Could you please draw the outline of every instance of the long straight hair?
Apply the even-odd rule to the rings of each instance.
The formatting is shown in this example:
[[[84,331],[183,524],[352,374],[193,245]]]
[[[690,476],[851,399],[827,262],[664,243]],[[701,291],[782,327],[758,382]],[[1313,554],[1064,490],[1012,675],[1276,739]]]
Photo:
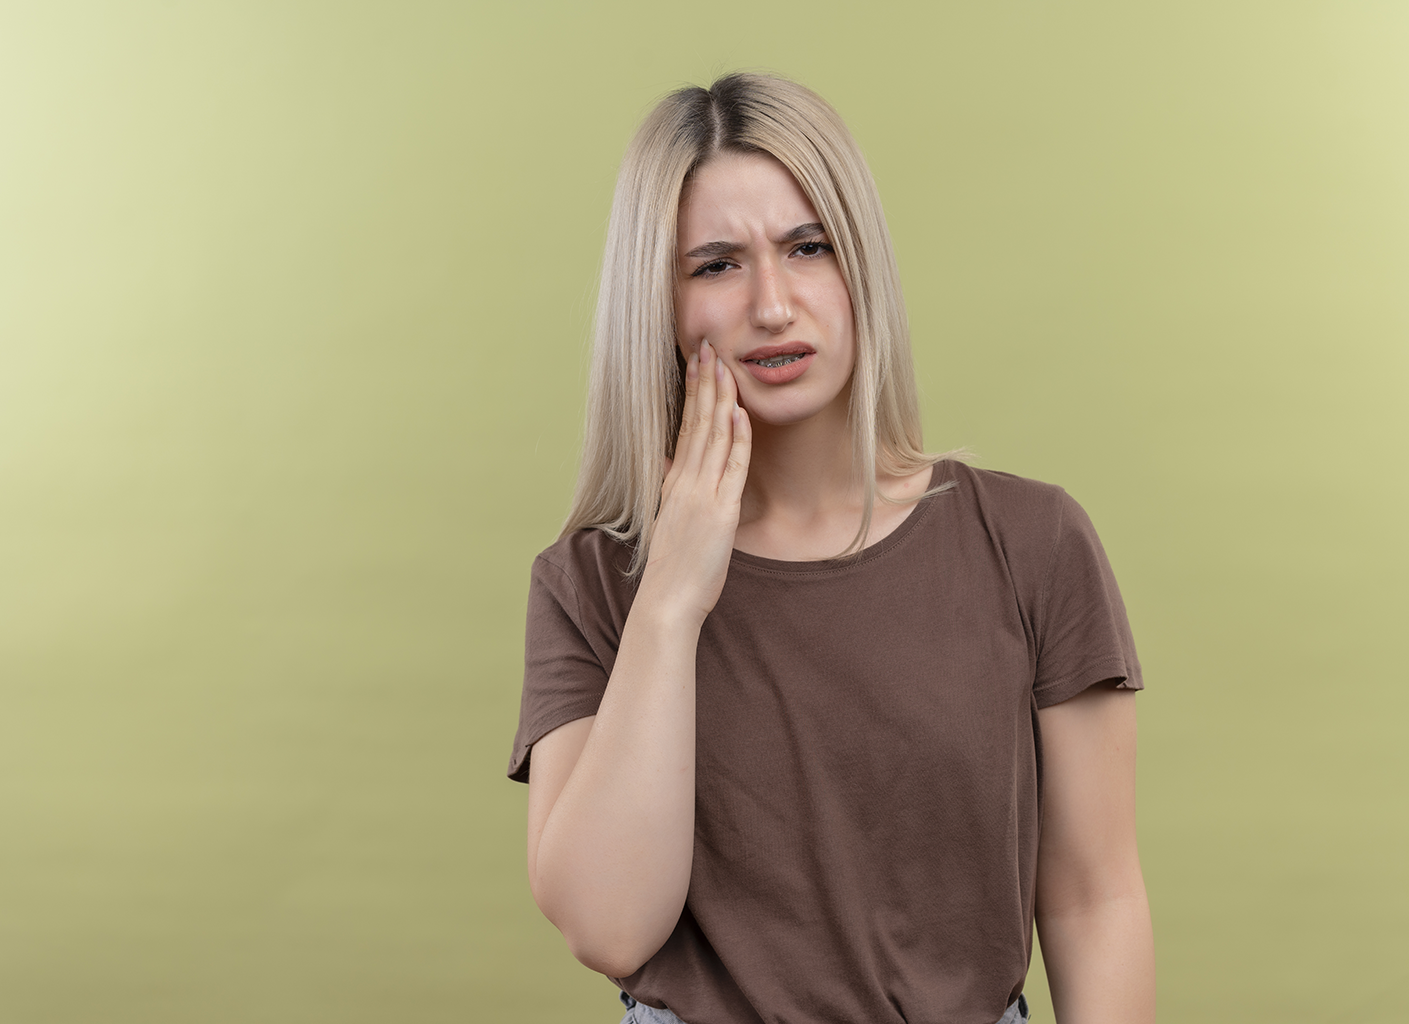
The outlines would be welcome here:
[[[876,186],[859,148],[837,113],[818,95],[786,78],[737,72],[717,80],[709,89],[689,87],[670,94],[647,116],[628,147],[617,179],[600,280],[583,449],[574,499],[562,533],[593,526],[634,547],[630,574],[644,570],[662,485],[663,456],[672,457],[684,401],[683,363],[678,354],[675,309],[678,209],[682,191],[700,165],[722,152],[765,153],[779,160],[795,178],[817,212],[833,246],[852,302],[856,351],[849,406],[853,464],[864,490],[863,517],[856,537],[841,556],[859,551],[868,533],[876,496],[876,474],[909,475],[948,456],[924,453],[907,322],[893,250]]]

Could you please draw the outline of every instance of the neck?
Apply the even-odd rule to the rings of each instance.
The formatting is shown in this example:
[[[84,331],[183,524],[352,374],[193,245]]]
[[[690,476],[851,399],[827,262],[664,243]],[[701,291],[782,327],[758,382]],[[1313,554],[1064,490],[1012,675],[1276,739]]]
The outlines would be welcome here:
[[[801,423],[776,425],[754,421],[754,436],[748,477],[743,498],[743,521],[754,521],[763,519],[802,522],[842,512],[859,511],[863,489],[854,471],[850,432],[847,420],[847,397],[844,392],[832,406]]]

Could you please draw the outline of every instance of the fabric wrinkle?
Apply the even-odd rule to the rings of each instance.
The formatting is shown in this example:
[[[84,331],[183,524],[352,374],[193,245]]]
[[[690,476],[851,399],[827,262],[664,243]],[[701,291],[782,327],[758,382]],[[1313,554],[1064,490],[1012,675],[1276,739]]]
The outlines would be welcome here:
[[[1015,1022],[996,1017],[1021,988],[1030,961],[1041,809],[1041,741],[1037,710],[1114,678],[1131,690],[1144,687],[1118,586],[1091,522],[1071,496],[1053,485],[953,463],[935,467],[955,485],[924,498],[897,529],[853,560],[792,563],[736,553],[719,599],[700,631],[696,654],[696,807],[694,852],[686,905],[662,948],[620,986],[639,1002],[636,1024],[658,1024],[648,1004],[667,1005],[683,1020],[745,1024],[822,1019],[888,1024],[926,1021]],[[530,745],[547,731],[597,711],[636,591],[612,568],[624,549],[600,531],[583,530],[557,541],[531,585],[524,696],[511,776],[523,781]],[[877,914],[877,895],[895,913]]]

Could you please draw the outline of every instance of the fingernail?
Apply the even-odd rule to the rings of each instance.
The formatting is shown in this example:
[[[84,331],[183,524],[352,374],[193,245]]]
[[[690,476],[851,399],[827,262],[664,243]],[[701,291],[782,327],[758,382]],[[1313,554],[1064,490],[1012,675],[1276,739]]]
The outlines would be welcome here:
[[[700,350],[700,357],[702,362],[707,358],[707,354],[711,351],[711,347],[707,339],[701,341]]]
[[[698,374],[699,359],[697,354],[692,354],[687,361],[687,379],[693,379],[697,378]]]
[[[721,360],[715,360],[715,375],[717,380],[722,382],[726,371],[725,366]]]

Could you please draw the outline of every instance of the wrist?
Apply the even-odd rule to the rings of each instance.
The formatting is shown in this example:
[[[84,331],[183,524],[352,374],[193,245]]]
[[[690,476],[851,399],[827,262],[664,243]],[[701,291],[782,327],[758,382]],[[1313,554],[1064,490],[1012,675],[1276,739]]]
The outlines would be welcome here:
[[[686,632],[697,636],[709,609],[703,609],[678,587],[673,586],[657,577],[648,565],[643,575],[631,608],[630,617],[668,632]]]

